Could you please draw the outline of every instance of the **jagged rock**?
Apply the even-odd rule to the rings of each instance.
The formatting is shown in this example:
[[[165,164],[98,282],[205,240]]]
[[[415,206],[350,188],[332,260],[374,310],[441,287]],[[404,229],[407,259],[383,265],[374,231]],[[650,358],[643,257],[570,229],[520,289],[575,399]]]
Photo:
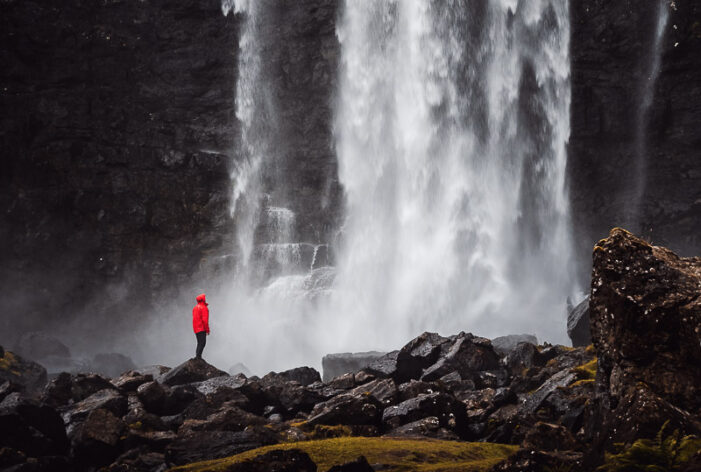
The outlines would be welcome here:
[[[128,405],[128,400],[113,387],[112,388],[100,390],[79,402],[65,407],[63,414],[64,421],[68,427],[69,436],[78,424],[86,419],[92,411],[99,409],[107,410],[119,419],[127,413]]]
[[[116,379],[113,379],[111,383],[123,393],[135,392],[139,386],[145,383],[153,381],[153,376],[149,374],[147,375],[143,375],[136,371],[132,370],[124,373]]]
[[[232,404],[224,404],[214,413],[203,419],[186,419],[179,428],[178,432],[179,436],[189,432],[202,431],[242,431],[248,426],[253,425],[257,425],[261,426],[267,423],[265,418],[249,413]]]
[[[179,436],[167,446],[165,454],[166,463],[176,465],[181,465],[193,462],[226,457],[263,446],[277,443],[280,439],[277,434],[268,428],[248,428],[243,431],[236,432],[228,431],[200,431]]]
[[[587,346],[592,343],[592,340],[590,327],[589,304],[589,295],[584,300],[570,310],[568,310],[567,323],[567,333],[572,343],[573,347]]]
[[[26,333],[21,336],[14,349],[14,352],[27,359],[38,361],[50,356],[55,356],[65,358],[70,358],[71,354],[69,348],[58,339],[46,333],[34,331]]]
[[[438,392],[429,394],[423,394],[405,401],[397,405],[386,407],[382,414],[382,422],[386,429],[394,429],[402,425],[431,416],[437,417],[441,426],[462,434],[467,424],[467,419],[465,411],[465,405],[452,397]]]
[[[100,373],[109,377],[116,377],[128,371],[135,369],[136,367],[132,359],[125,355],[118,353],[99,353],[93,357],[90,363],[91,369],[92,371]]]
[[[327,399],[316,390],[300,385],[295,382],[290,382],[285,384],[277,390],[276,400],[282,408],[285,417],[290,418],[301,412],[309,413],[316,404]]]
[[[538,344],[536,336],[528,334],[520,334],[518,335],[509,335],[497,337],[491,340],[491,343],[494,349],[499,355],[503,356],[505,355],[520,343],[524,342],[536,345]]]
[[[66,405],[73,399],[72,386],[72,378],[70,374],[64,372],[60,374],[46,385],[42,393],[42,402],[55,408]]]
[[[398,386],[398,401],[401,402],[414,398],[421,394],[429,394],[437,392],[444,392],[443,385],[436,382],[428,382],[416,380],[411,380]]]
[[[352,395],[368,395],[373,397],[384,407],[392,404],[397,401],[398,394],[398,390],[393,380],[391,379],[377,379],[357,387],[350,392]]]
[[[387,433],[387,436],[394,437],[400,436],[415,437],[428,437],[447,440],[457,440],[460,438],[455,433],[441,426],[439,418],[435,416],[430,416],[419,420],[408,423],[393,429]]]
[[[287,450],[280,449],[273,450],[250,459],[231,465],[227,468],[227,472],[317,472],[317,466],[311,459],[308,454],[299,449],[289,449]],[[350,471],[355,469],[347,469]]]
[[[535,412],[546,398],[549,395],[558,388],[567,386],[576,380],[577,376],[568,369],[564,369],[551,377],[546,381],[534,392],[526,396],[521,406],[522,410],[527,414]]]
[[[85,420],[77,426],[71,435],[71,443],[73,454],[77,462],[89,466],[98,466],[110,464],[119,454],[119,440],[126,428],[125,423],[108,410],[98,408],[90,412]]]
[[[205,380],[221,376],[230,376],[225,372],[219,370],[202,359],[193,358],[174,368],[159,378],[159,382],[165,385],[172,386],[204,381]]]
[[[351,389],[355,387],[355,375],[352,373],[346,373],[334,378],[328,382],[329,387],[334,389],[345,390]]]
[[[359,457],[352,461],[339,465],[332,466],[327,472],[374,472],[375,470],[368,462],[364,455]]]
[[[473,378],[475,382],[476,388],[499,388],[508,385],[510,379],[509,374],[505,369],[501,368],[493,371],[480,371],[474,373]]]
[[[161,384],[156,381],[150,381],[152,382],[147,382],[141,385],[137,388],[137,393],[139,400],[143,403],[145,410],[158,414],[164,412],[164,404],[166,396],[166,390]]]
[[[61,416],[52,408],[46,405],[42,405],[18,392],[8,395],[0,404],[0,444],[21,451],[32,457],[58,455],[65,454],[68,449],[68,441]]]
[[[186,384],[184,385],[177,385],[171,388],[165,388],[165,398],[163,404],[163,412],[167,415],[177,414],[183,411],[192,403],[196,400],[202,398],[203,396],[193,384]]]
[[[541,360],[539,351],[535,345],[527,342],[520,342],[506,354],[506,365],[512,373],[516,373],[528,368],[545,364]]]
[[[375,425],[379,424],[381,406],[377,400],[373,397],[368,395],[361,395],[350,393],[344,393],[334,397],[327,401],[315,405],[310,414],[309,423],[313,425],[317,424],[332,425]]]
[[[304,386],[306,386],[318,381],[321,381],[321,377],[318,371],[310,367],[300,367],[292,369],[279,373],[271,372],[261,379],[262,383],[271,383],[295,381]]]
[[[9,394],[17,392],[22,392],[25,390],[22,386],[9,381],[5,381],[0,384],[0,402],[6,398]],[[54,405],[49,405],[52,406]]]
[[[363,369],[367,374],[380,378],[394,377],[397,370],[397,362],[399,351],[392,351],[378,358],[371,362]]]
[[[543,451],[574,450],[578,449],[579,445],[568,429],[560,425],[538,422],[528,432],[525,437],[522,447],[535,450]]]
[[[174,441],[177,437],[176,433],[168,430],[148,431],[149,430],[136,429],[130,428],[123,440],[123,447],[126,449],[130,449],[144,447],[149,451],[155,451],[161,453],[163,453],[169,444]]]
[[[327,383],[333,379],[347,373],[354,373],[363,369],[373,362],[387,354],[383,352],[371,351],[366,352],[354,353],[338,353],[325,355],[322,359],[323,382]]]
[[[9,351],[4,351],[3,356],[0,360],[0,382],[8,381],[15,385],[20,386],[29,393],[39,391],[47,384],[47,373],[45,368],[37,363],[23,358]]]
[[[160,417],[152,413],[147,412],[143,405],[136,395],[130,394],[128,397],[128,411],[122,419],[131,428],[136,428],[145,430],[162,431],[169,429]]]
[[[71,394],[73,401],[80,401],[101,390],[107,389],[118,390],[108,379],[96,374],[89,373],[91,374],[78,374],[71,378]]]
[[[690,412],[701,412],[701,396],[697,393],[701,374],[701,299],[698,294],[701,283],[701,258],[681,258],[665,248],[652,246],[624,230],[616,228],[612,230],[608,238],[599,242],[595,248],[591,292],[590,313],[593,342],[600,358],[605,357],[600,374],[614,400],[641,381],[657,395]]]
[[[452,372],[457,372],[464,378],[469,378],[473,372],[497,370],[500,366],[499,358],[493,349],[491,343],[488,339],[476,337],[468,333],[461,333],[451,339],[449,347],[442,343],[443,352],[439,353],[440,357],[431,365],[425,368],[420,380],[429,381],[435,380]],[[423,349],[428,349],[429,344]]]
[[[449,342],[450,340],[435,333],[425,332],[408,343],[397,353],[396,370],[392,377],[399,383],[407,382],[412,379],[419,379],[425,369],[437,362],[440,358],[443,345]]]
[[[143,446],[130,449],[118,457],[106,470],[106,472],[120,472],[143,471],[158,471],[168,469],[165,465],[165,457],[163,453],[150,451],[148,447]]]

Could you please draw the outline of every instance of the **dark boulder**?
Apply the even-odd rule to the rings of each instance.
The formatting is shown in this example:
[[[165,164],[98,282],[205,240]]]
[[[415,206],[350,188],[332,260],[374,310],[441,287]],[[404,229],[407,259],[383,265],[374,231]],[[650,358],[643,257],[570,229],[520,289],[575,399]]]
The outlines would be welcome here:
[[[318,371],[310,367],[300,367],[292,369],[279,373],[271,372],[262,378],[261,382],[265,384],[270,383],[286,382],[295,381],[304,386],[306,386],[318,381],[321,381],[321,377]]]
[[[69,373],[63,372],[53,379],[44,387],[41,398],[42,402],[55,408],[66,405],[73,400],[72,387],[72,378]]]
[[[229,456],[279,442],[280,439],[277,434],[268,428],[248,428],[243,431],[236,432],[228,431],[199,431],[195,433],[188,433],[178,437],[167,446],[165,453],[166,463],[173,465],[181,465],[193,462],[220,458]]]
[[[153,376],[149,374],[145,375],[133,370],[131,370],[124,373],[118,377],[112,380],[112,384],[123,393],[136,392],[139,386],[148,382],[153,381]]]
[[[113,388],[100,390],[81,401],[77,403],[70,405],[63,410],[63,417],[64,421],[68,427],[69,436],[75,428],[88,417],[91,412],[98,409],[102,409],[108,411],[118,418],[120,418],[126,414],[128,409],[128,399]]]
[[[396,382],[402,383],[414,379],[419,379],[422,375],[424,370],[438,361],[441,356],[442,349],[450,340],[435,333],[425,332],[408,343],[397,353],[396,372],[392,375]]]
[[[439,418],[435,416],[430,416],[425,418],[405,424],[391,430],[386,435],[392,437],[427,437],[446,440],[458,440],[459,438],[455,433],[441,426]]]
[[[395,377],[397,370],[397,363],[399,351],[392,351],[376,359],[368,364],[363,370],[366,374],[381,378]]]
[[[53,336],[42,332],[29,332],[22,335],[16,345],[14,351],[21,356],[32,360],[39,361],[50,356],[54,356],[64,358],[70,358],[71,354],[69,348],[59,340]]]
[[[411,380],[398,386],[398,401],[401,402],[414,398],[422,394],[431,394],[437,392],[444,392],[443,385],[437,382],[428,382],[417,380]]]
[[[204,431],[243,431],[247,426],[254,425],[262,426],[267,423],[266,419],[243,410],[232,404],[224,404],[215,412],[204,419],[186,419],[179,428],[178,432],[179,436],[189,432]]]
[[[92,467],[110,464],[120,453],[120,439],[126,428],[124,422],[109,411],[104,409],[96,409],[91,411],[85,420],[77,426],[71,435],[71,443],[73,455],[78,463]]]
[[[527,342],[522,342],[517,344],[514,348],[510,350],[506,356],[506,364],[512,374],[517,374],[528,368],[545,364],[541,360],[539,351],[535,345]]]
[[[0,444],[21,451],[33,457],[57,455],[65,454],[68,449],[68,441],[61,416],[53,408],[43,405],[16,392],[7,396],[0,404]]]
[[[598,411],[594,414],[599,423],[591,427],[598,435],[597,443],[628,442],[636,437],[653,437],[667,419],[671,426],[692,433],[701,433],[701,396],[697,393],[701,374],[701,344],[698,339],[701,322],[701,298],[698,291],[701,286],[701,258],[681,258],[665,248],[652,246],[624,230],[616,228],[594,248],[590,308],[592,339],[598,355],[598,368],[596,384]]]
[[[354,373],[363,369],[373,362],[387,354],[383,352],[373,351],[368,352],[352,353],[337,353],[325,355],[322,359],[323,382],[328,382],[332,379],[347,373]]]
[[[226,372],[219,370],[202,359],[193,358],[174,368],[159,378],[159,382],[165,385],[172,386],[202,381],[216,377],[225,376],[229,376]]]
[[[317,472],[317,466],[311,459],[308,454],[299,449],[277,449],[244,461],[227,466],[226,472]],[[351,470],[355,471],[357,469],[341,469],[344,470]]]
[[[327,401],[317,404],[310,413],[309,424],[338,425],[379,425],[380,413],[382,407],[374,397],[368,395],[349,393],[344,393],[334,397]]]
[[[118,353],[100,353],[95,355],[90,362],[91,371],[105,375],[108,377],[116,377],[125,372],[135,369],[136,367],[132,359],[125,355]]]
[[[280,387],[277,391],[276,399],[285,418],[291,418],[300,412],[309,413],[315,405],[326,400],[326,397],[316,390],[301,385],[295,382],[288,382]]]
[[[538,422],[529,430],[525,437],[522,447],[529,449],[544,451],[571,450],[579,449],[579,445],[568,429],[560,425]]]
[[[589,304],[589,295],[575,307],[568,308],[567,325],[567,333],[574,347],[587,346],[592,343],[592,340],[590,327]]]
[[[494,349],[499,355],[503,356],[505,355],[520,343],[525,342],[535,345],[539,345],[536,336],[528,334],[520,334],[518,335],[509,335],[497,337],[491,340],[492,345]]]
[[[354,388],[350,393],[356,395],[368,395],[374,397],[384,408],[396,402],[398,397],[398,390],[393,380],[391,379],[377,379]]]
[[[488,472],[539,472],[551,470],[568,470],[575,471],[586,470],[583,466],[583,453],[571,451],[554,452],[525,449],[520,449],[505,460],[492,467]]]
[[[151,381],[140,385],[137,389],[137,396],[147,411],[158,414],[162,414],[165,410],[166,388],[156,381]]]
[[[47,384],[47,373],[45,368],[37,363],[23,358],[9,351],[4,351],[3,356],[0,360],[0,383],[8,381],[15,385],[20,386],[26,391],[31,393],[40,391]]]
[[[469,378],[473,372],[497,370],[500,366],[499,358],[488,339],[474,336],[468,333],[461,333],[451,338],[450,345],[442,344],[443,352],[439,352],[440,357],[431,365],[425,368],[420,376],[421,380],[428,381],[436,380],[452,372],[457,372],[464,378]],[[431,344],[426,343],[424,350]]]
[[[86,398],[101,390],[108,389],[117,390],[117,388],[106,378],[94,373],[90,373],[88,374],[78,374],[71,378],[71,393],[73,401],[81,401]]]
[[[331,467],[327,472],[374,472],[375,470],[368,462],[366,458],[361,455],[356,459],[340,465],[336,465]]]
[[[433,416],[438,418],[440,426],[454,431],[459,435],[463,433],[467,423],[467,418],[464,404],[451,396],[441,393],[432,393],[430,394],[422,394],[396,405],[385,408],[382,415],[382,421],[385,429],[390,430],[409,423],[428,417]]]
[[[555,374],[546,381],[537,389],[525,397],[521,407],[524,414],[531,414],[537,410],[548,396],[558,388],[566,387],[576,380],[577,375],[568,369],[564,369]]]
[[[193,384],[186,384],[184,385],[177,385],[171,388],[165,388],[165,398],[162,407],[163,414],[168,415],[178,414],[185,410],[188,406],[196,400],[202,398],[203,396]]]

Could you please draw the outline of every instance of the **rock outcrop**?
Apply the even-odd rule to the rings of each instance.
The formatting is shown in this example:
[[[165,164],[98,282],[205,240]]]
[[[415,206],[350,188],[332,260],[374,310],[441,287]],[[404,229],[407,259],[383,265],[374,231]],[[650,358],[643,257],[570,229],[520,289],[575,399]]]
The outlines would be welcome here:
[[[590,301],[592,338],[599,357],[597,380],[600,429],[599,440],[608,446],[614,442],[628,442],[640,437],[654,437],[666,420],[688,433],[701,432],[701,397],[698,389],[701,370],[701,258],[682,258],[665,248],[654,246],[618,227],[594,247],[594,263]]]
[[[589,295],[575,307],[568,307],[567,328],[567,333],[574,347],[590,345],[592,341],[591,337],[589,307]]]

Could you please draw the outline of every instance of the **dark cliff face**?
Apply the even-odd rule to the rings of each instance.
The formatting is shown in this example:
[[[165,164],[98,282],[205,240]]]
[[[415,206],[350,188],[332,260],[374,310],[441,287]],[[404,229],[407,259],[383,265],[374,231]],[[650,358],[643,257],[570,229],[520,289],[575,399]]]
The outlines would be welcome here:
[[[683,254],[698,254],[701,250],[701,162],[699,158],[701,107],[701,12],[700,2],[614,1],[586,0],[571,2],[572,120],[568,162],[573,218],[582,257],[589,252],[592,242],[606,235],[611,226],[626,226],[657,243],[666,245]],[[651,73],[660,5],[669,12],[659,44],[659,74],[656,81]],[[635,208],[636,190],[642,196],[639,208]],[[649,108],[645,104],[646,86],[649,88]]]
[[[218,0],[73,2],[5,1],[0,6],[2,44],[0,78],[2,173],[0,189],[1,220],[0,225],[0,275],[3,310],[16,316],[3,318],[2,331],[26,328],[41,319],[46,328],[55,320],[63,324],[97,298],[102,308],[112,307],[128,324],[130,318],[145,316],[155,295],[172,296],[178,285],[194,274],[204,258],[221,250],[232,224],[229,215],[230,161],[238,133],[234,110],[239,20],[233,16],[223,17]],[[139,300],[138,311],[123,309]],[[90,317],[98,315],[92,307]]]

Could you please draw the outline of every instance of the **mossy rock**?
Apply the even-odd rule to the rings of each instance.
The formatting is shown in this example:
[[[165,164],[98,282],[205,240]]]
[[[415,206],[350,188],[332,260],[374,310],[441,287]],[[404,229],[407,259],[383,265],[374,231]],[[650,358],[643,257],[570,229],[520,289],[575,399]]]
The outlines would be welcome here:
[[[19,386],[29,392],[33,392],[38,391],[43,388],[47,381],[47,373],[44,367],[32,361],[26,360],[12,352],[3,350],[3,355],[0,359],[0,383],[7,381]]]
[[[414,471],[425,471],[440,472],[459,471],[472,472],[485,471],[503,460],[516,450],[518,446],[489,443],[477,443],[424,439],[401,439],[382,437],[346,437],[329,439],[280,444],[259,448],[226,458],[195,463],[171,469],[173,471],[185,472],[224,471],[231,465],[257,456],[276,449],[299,449],[307,453],[317,465],[319,471],[324,471],[335,465],[339,465],[354,460],[360,455],[365,456],[370,464],[383,464],[383,470],[391,472]]]

